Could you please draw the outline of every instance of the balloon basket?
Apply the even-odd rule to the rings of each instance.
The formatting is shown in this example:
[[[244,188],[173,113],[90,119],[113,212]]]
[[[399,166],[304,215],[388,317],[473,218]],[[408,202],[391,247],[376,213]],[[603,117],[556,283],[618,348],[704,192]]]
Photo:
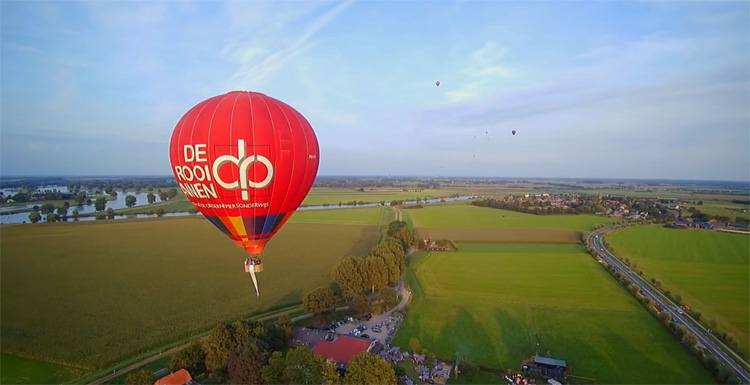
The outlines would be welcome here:
[[[244,268],[245,272],[249,273],[252,272],[258,273],[263,271],[263,266],[262,262],[258,261],[252,261],[248,259],[248,260],[245,261]]]

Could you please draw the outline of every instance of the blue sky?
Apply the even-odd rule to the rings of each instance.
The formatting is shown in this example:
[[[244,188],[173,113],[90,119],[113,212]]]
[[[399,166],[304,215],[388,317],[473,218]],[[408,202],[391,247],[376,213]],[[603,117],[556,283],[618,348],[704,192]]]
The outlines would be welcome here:
[[[316,131],[321,148],[321,175],[388,175],[538,177],[610,177],[750,180],[750,10],[748,1],[553,1],[359,1],[350,2],[304,1],[126,1],[5,1],[1,2],[0,172],[4,175],[38,175],[169,174],[168,141],[175,124],[186,111],[204,99],[235,89],[259,91],[287,102],[307,117]]]

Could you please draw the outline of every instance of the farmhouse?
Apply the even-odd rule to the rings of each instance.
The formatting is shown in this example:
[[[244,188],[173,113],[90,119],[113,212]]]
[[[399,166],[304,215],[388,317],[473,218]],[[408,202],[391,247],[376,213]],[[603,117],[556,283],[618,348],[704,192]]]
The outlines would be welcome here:
[[[160,379],[154,382],[154,385],[198,385],[198,383],[192,380],[192,378],[188,371],[184,369],[181,369]]]
[[[317,343],[312,350],[312,352],[326,359],[334,359],[341,368],[345,368],[354,356],[363,352],[371,352],[378,341],[360,338],[344,335],[339,335],[331,342],[323,340]]]
[[[565,383],[566,373],[568,368],[565,361],[557,359],[535,355],[529,360],[525,361],[522,370],[524,374],[536,375],[554,379],[562,383]]]

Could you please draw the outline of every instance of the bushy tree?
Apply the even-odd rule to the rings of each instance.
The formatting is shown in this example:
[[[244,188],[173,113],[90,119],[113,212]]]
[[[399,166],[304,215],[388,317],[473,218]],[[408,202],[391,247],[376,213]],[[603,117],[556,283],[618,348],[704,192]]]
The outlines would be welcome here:
[[[390,309],[396,306],[399,302],[398,295],[395,290],[390,287],[385,287],[380,291],[379,295],[379,299],[383,301],[387,308]]]
[[[324,369],[324,362],[322,358],[314,354],[305,347],[298,347],[289,351],[286,356],[285,361],[284,377],[287,382],[293,384],[321,384],[323,379],[322,376]]]
[[[345,378],[345,384],[350,385],[396,385],[397,383],[394,369],[390,364],[378,355],[372,355],[364,352],[358,354],[350,361]]]
[[[137,197],[129,194],[130,195],[127,195],[125,199],[125,203],[127,207],[131,207],[135,206],[137,199]]]
[[[351,309],[355,310],[355,313],[359,315],[368,313],[372,310],[369,302],[365,296],[361,294],[357,294],[350,298],[347,302]]]
[[[152,385],[154,380],[153,379],[153,373],[149,370],[143,370],[139,371],[135,373],[132,373],[127,376],[125,380],[125,384],[132,385]]]
[[[263,384],[262,370],[266,363],[268,357],[268,353],[259,341],[255,340],[248,342],[240,352],[231,352],[227,360],[227,373],[231,384]]]
[[[224,370],[227,366],[227,361],[229,354],[235,347],[231,332],[224,323],[213,328],[207,338],[203,343],[203,349],[206,354],[205,363],[206,369],[209,371],[219,371]]]
[[[169,370],[173,372],[184,368],[185,369],[192,373],[202,371],[206,355],[200,342],[194,341],[185,349],[184,349],[172,356],[168,364]]]
[[[363,265],[364,263],[362,258],[348,256],[342,259],[334,268],[332,274],[332,278],[339,288],[344,296],[348,298],[361,293],[367,288],[363,271]]]
[[[334,293],[332,289],[328,287],[318,287],[305,295],[302,302],[304,308],[308,313],[319,314],[335,311],[335,302]]]

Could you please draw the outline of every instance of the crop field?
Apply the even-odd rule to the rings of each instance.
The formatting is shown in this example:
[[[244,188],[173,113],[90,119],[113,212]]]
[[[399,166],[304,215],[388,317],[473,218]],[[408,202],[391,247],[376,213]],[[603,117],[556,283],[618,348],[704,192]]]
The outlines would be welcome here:
[[[23,358],[6,354],[0,354],[0,367],[3,371],[0,375],[0,382],[4,384],[57,384],[66,382],[76,378],[85,373],[84,370],[62,366],[45,362]]]
[[[536,215],[498,209],[481,207],[466,204],[462,206],[456,205],[439,205],[429,206],[422,209],[409,210],[409,214],[412,218],[415,227],[422,228],[522,228],[547,229],[559,229],[585,231],[598,224],[614,223],[611,218],[589,215]]]
[[[459,358],[494,368],[518,370],[523,360],[538,353],[566,360],[572,368],[572,375],[582,377],[586,383],[713,383],[709,373],[677,343],[671,335],[600,267],[592,258],[568,245],[513,246],[461,245],[464,249],[474,251],[420,253],[409,260],[409,278],[415,296],[406,319],[393,344],[406,347],[412,337],[417,338],[423,346],[445,360]]]
[[[241,267],[246,253],[203,218],[165,218],[155,219],[3,226],[0,250],[3,260],[0,286],[2,293],[0,326],[3,352],[93,368],[131,356],[140,350],[165,344],[195,332],[207,329],[222,321],[297,302],[309,289],[330,283],[330,271],[337,261],[345,255],[366,255],[381,236],[377,226],[299,223],[288,223],[267,246],[264,256],[265,269],[259,276],[260,297],[256,298],[249,278]]]
[[[424,189],[404,191],[400,188],[378,188],[374,190],[365,189],[364,193],[351,189],[313,188],[303,202],[304,205],[343,204],[352,201],[362,201],[372,203],[377,203],[382,201],[389,202],[393,200],[413,200],[417,198],[438,198],[447,197],[453,194],[462,192],[458,190],[428,189]]]
[[[750,245],[750,236],[742,234],[735,234],[692,229],[672,229],[656,226],[646,226],[625,229],[609,235],[608,239],[618,255],[629,258],[637,264],[647,277],[652,277],[662,280],[664,288],[681,295],[686,304],[701,312],[703,319],[715,318],[719,325],[717,329],[732,334],[740,343],[741,348],[747,354],[750,325]]]
[[[297,211],[289,221],[291,222],[310,223],[332,223],[349,224],[372,225],[379,225],[390,216],[392,217],[394,211],[389,207],[369,207],[365,208],[330,209],[328,210],[309,210]]]

